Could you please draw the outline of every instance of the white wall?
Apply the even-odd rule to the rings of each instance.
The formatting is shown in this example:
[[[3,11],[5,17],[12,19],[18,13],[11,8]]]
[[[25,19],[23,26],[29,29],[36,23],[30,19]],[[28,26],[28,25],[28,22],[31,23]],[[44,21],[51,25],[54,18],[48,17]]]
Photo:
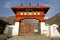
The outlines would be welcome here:
[[[18,35],[19,29],[19,22],[15,22],[15,27],[14,27],[12,35],[14,36]]]
[[[47,36],[50,36],[51,32],[50,31],[50,25],[46,24],[45,26],[46,28],[46,32]]]
[[[34,29],[34,32],[38,32],[38,29]]]
[[[4,34],[8,35],[8,26],[10,25],[6,25],[4,32]]]
[[[15,25],[9,25],[8,30],[8,35],[11,36],[17,36],[19,31],[19,22],[15,22]]]
[[[41,34],[46,34],[46,36],[50,36],[50,37],[60,37],[60,33],[58,32],[57,27],[59,26],[55,24],[52,25],[45,25],[45,23],[43,22],[40,23],[41,26]],[[45,25],[45,26],[44,25]]]
[[[14,27],[16,26],[14,25],[8,25],[8,35],[9,37],[12,36]]]
[[[51,37],[60,37],[60,34],[57,29],[58,25],[54,24],[53,25],[52,24],[50,28],[51,30]]]
[[[45,32],[46,30],[45,26],[45,22],[40,22],[41,34],[42,35],[47,33]]]

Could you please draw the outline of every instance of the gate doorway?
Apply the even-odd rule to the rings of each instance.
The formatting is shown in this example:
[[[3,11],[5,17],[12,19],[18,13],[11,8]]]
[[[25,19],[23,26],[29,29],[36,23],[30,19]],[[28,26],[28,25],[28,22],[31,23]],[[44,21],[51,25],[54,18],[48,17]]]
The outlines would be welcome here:
[[[25,20],[21,20],[19,30],[19,35],[40,35],[40,25],[39,20],[33,19],[23,19]]]

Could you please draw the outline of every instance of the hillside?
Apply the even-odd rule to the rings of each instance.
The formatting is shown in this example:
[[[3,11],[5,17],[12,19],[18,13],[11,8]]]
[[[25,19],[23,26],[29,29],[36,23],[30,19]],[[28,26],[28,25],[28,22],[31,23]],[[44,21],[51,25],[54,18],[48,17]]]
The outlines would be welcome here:
[[[10,24],[14,24],[15,20],[15,16],[11,16],[9,17],[0,17],[0,19],[1,19],[9,23]]]
[[[46,23],[51,25],[52,24],[56,24],[60,25],[60,13],[57,14],[51,18],[46,20]]]

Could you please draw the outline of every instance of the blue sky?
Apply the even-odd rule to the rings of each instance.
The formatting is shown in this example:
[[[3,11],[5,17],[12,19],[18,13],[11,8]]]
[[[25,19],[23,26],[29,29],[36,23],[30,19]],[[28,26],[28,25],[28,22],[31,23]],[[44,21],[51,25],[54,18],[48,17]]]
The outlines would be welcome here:
[[[33,6],[37,6],[35,5],[39,3],[39,5],[47,6],[51,7],[50,8],[46,15],[44,16],[49,17],[51,17],[57,14],[58,13],[60,13],[60,0],[0,0],[0,16],[11,16],[16,15],[14,13],[11,9],[12,6],[19,6],[22,2],[24,6],[28,6],[30,2],[32,5]]]

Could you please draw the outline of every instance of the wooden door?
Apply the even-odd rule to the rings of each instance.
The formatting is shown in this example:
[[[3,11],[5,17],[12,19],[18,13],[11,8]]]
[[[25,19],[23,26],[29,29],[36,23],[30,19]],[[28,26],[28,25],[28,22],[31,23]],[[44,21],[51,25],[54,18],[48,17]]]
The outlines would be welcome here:
[[[20,23],[20,30],[19,34],[22,35],[34,35],[34,28],[33,23]]]

